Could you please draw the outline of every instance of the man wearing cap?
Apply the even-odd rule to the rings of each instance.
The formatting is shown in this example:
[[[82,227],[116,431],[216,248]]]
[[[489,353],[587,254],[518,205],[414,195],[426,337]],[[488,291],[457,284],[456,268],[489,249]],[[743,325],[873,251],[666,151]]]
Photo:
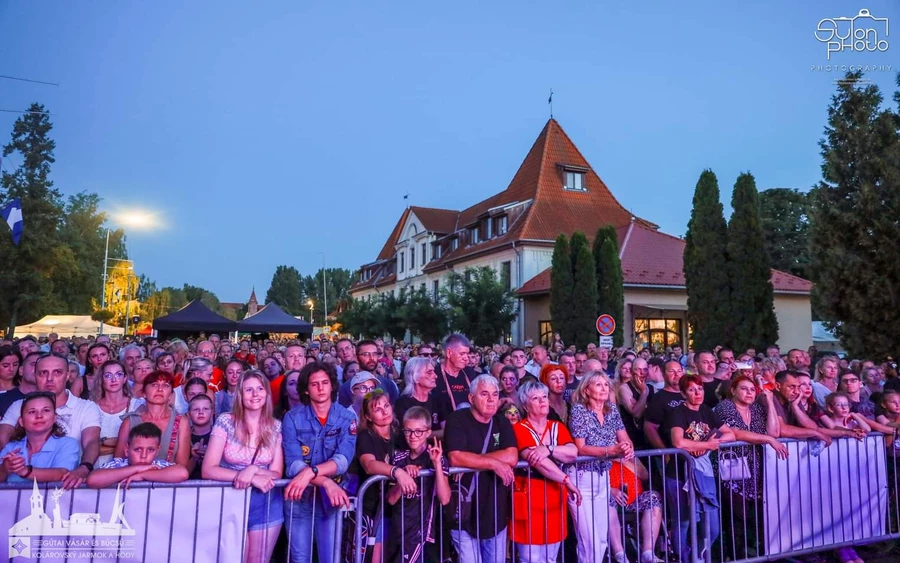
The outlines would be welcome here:
[[[378,378],[373,374],[366,371],[360,371],[350,380],[349,384],[352,397],[352,403],[350,407],[359,417],[363,400],[367,394],[375,390],[378,385]]]

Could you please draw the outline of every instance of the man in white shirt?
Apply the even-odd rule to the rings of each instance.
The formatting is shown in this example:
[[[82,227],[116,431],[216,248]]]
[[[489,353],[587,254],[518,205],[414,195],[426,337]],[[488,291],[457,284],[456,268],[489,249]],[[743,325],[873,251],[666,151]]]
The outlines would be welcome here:
[[[543,345],[537,345],[532,350],[532,359],[525,366],[525,370],[532,375],[538,378],[542,367],[549,362],[549,358],[547,350]]]
[[[99,455],[100,447],[100,410],[95,403],[73,396],[65,387],[68,373],[68,361],[59,355],[49,354],[39,357],[35,367],[35,376],[39,392],[52,393],[56,399],[56,410],[57,422],[65,431],[67,435],[80,441],[82,453],[82,463],[64,476],[63,482],[65,489],[72,489],[84,483]],[[20,417],[22,400],[18,400],[10,406],[0,422],[0,448],[6,445]]]

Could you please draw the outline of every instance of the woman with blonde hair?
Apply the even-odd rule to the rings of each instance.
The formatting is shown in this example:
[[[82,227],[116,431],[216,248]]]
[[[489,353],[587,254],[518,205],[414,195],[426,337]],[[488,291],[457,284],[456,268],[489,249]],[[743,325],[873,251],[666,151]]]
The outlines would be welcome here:
[[[259,370],[248,370],[240,378],[232,412],[219,415],[212,431],[202,466],[203,479],[232,482],[235,488],[242,489],[252,487],[248,519],[247,550],[244,561],[262,563],[270,560],[284,519],[282,493],[274,489],[276,479],[280,479],[284,470],[284,459],[282,449],[281,422],[274,417],[271,392],[267,378]]]
[[[631,459],[634,450],[618,410],[610,401],[612,383],[602,371],[593,371],[585,374],[573,396],[569,425],[569,429],[577,447],[579,455],[600,458],[593,461],[569,465],[566,472],[580,491],[584,501],[579,505],[570,499],[569,506],[576,528],[578,561],[601,561],[605,559],[608,542],[609,508],[609,471],[612,465],[610,460],[616,458]],[[613,554],[616,561],[624,561],[624,552]]]

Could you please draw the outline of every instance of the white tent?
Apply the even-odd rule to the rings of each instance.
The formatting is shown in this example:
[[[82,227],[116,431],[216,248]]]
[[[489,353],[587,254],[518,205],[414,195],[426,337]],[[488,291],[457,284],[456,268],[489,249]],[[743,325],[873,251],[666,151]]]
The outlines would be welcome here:
[[[88,315],[49,315],[29,325],[18,325],[15,330],[15,335],[19,337],[29,335],[37,337],[45,337],[54,332],[60,337],[86,336],[99,334],[100,323],[94,320]],[[113,335],[124,335],[124,329],[104,323],[104,334]]]

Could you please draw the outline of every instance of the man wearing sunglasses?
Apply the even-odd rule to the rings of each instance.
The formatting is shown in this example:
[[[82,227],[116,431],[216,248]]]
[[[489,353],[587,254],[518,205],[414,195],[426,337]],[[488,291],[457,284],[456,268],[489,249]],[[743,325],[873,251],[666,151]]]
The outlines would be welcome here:
[[[81,449],[81,464],[63,477],[63,484],[66,489],[71,489],[81,485],[93,469],[100,452],[100,410],[95,403],[75,397],[66,388],[68,373],[68,362],[66,358],[50,353],[40,355],[35,365],[35,375],[38,391],[50,393],[55,397],[56,405],[57,422],[65,431],[67,435],[80,441]],[[0,422],[0,447],[6,446],[21,414],[22,399],[11,405]]]

